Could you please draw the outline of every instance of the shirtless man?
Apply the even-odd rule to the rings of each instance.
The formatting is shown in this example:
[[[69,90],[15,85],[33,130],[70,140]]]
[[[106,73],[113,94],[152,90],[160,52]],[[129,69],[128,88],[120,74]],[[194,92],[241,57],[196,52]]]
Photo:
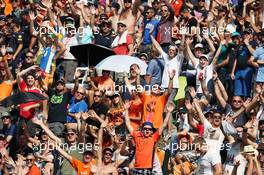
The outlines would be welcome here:
[[[124,21],[127,26],[128,31],[128,35],[129,34],[133,35],[135,31],[135,26],[138,19],[140,15],[140,12],[138,12],[138,8],[140,4],[140,1],[138,0],[136,0],[132,7],[132,0],[123,0],[122,6],[122,10],[119,16],[119,21]]]
[[[103,124],[101,124],[101,127],[99,131],[98,144],[99,142],[98,158],[97,162],[98,160],[96,175],[118,175],[118,172],[116,167],[113,161],[112,162],[113,150],[110,148],[105,148],[102,152],[103,136],[103,125],[106,126],[106,125],[105,121]]]

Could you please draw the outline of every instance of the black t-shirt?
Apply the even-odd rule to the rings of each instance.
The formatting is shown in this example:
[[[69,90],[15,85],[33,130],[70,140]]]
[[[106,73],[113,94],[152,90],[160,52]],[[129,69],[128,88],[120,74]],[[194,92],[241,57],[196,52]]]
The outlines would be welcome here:
[[[97,35],[95,35],[95,44],[101,45],[106,47],[110,48],[113,41],[113,36],[112,38],[111,34],[104,36],[100,33]]]
[[[22,32],[16,32],[18,33],[14,33],[10,36],[6,38],[6,42],[9,47],[11,47],[15,52],[19,44],[23,44],[23,37],[24,33]]]
[[[250,53],[246,46],[242,45],[238,47],[237,63],[236,69],[239,70],[244,69],[248,67],[248,58],[250,57]]]
[[[95,111],[98,116],[100,117],[101,114],[102,116],[102,114],[106,116],[107,113],[109,109],[108,106],[101,102],[102,103],[96,104],[98,103],[93,103],[91,107],[90,108],[90,109]],[[96,120],[91,119],[93,118],[89,118],[88,117],[87,122],[89,125],[93,125],[99,128],[100,128],[100,122]]]
[[[58,94],[55,90],[51,89],[48,89],[49,103],[48,121],[49,123],[56,122],[66,123],[67,119],[67,106],[69,102],[71,97],[71,93],[69,92],[63,93],[62,95]]]
[[[238,50],[235,44],[233,43],[229,43],[228,46],[227,50],[229,58],[229,64],[227,66],[227,73],[231,73],[232,71],[233,66],[234,62],[237,57],[237,52]]]

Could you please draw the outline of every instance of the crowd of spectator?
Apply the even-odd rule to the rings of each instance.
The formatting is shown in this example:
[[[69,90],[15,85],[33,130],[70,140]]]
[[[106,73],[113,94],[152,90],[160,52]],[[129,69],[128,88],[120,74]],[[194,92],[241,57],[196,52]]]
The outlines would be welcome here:
[[[127,175],[257,175],[264,175],[264,0],[259,0],[0,0],[0,103],[19,93],[29,93],[43,95],[47,100],[23,101],[17,105],[16,98],[11,105],[0,105],[0,175]],[[83,74],[78,67],[86,68],[70,50],[71,46],[93,44],[110,49],[117,55],[124,55],[136,57],[147,64],[146,74],[142,76],[142,68],[137,64],[132,64],[127,72],[115,72],[95,69],[93,65],[86,65],[88,72],[84,82],[87,86],[79,81]],[[74,84],[73,88],[69,88],[66,84]]]

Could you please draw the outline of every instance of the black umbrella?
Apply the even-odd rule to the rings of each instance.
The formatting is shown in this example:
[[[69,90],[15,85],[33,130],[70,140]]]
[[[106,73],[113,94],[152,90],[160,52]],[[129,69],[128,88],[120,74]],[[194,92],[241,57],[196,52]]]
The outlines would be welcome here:
[[[106,47],[100,45],[92,44],[87,44],[83,45],[79,45],[70,47],[70,51],[73,55],[78,61],[79,65],[84,64],[87,66],[95,66],[101,61],[105,58],[112,55],[115,55],[114,51]]]
[[[18,92],[18,93],[5,98],[4,100],[0,101],[0,105],[2,106],[9,107],[13,105],[17,105],[29,102],[37,101],[46,100],[47,98],[41,94],[37,93],[29,92]]]

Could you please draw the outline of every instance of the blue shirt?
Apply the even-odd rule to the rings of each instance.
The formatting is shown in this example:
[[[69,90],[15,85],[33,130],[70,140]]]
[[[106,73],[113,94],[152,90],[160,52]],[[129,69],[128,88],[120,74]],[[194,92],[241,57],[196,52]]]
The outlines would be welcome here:
[[[257,60],[264,61],[264,46],[258,48],[254,51],[253,55],[256,61]],[[256,82],[262,82],[263,84],[264,80],[264,66],[263,64],[259,64],[259,67],[257,71]]]
[[[162,76],[164,68],[164,60],[162,59],[156,58],[158,59],[153,59],[150,61],[148,66],[147,69],[146,75],[150,75],[152,77],[151,80],[150,84],[151,86],[155,84],[159,84],[160,85],[162,80]]]
[[[73,113],[73,114],[81,112],[86,112],[88,110],[88,106],[84,100],[82,100],[78,102],[76,102],[74,97],[72,97],[69,104],[70,106],[68,110],[69,113]],[[75,123],[76,121],[76,120],[69,116],[67,116],[67,122],[70,123]]]
[[[159,20],[155,19],[153,19],[149,21],[146,21],[146,23],[143,34],[143,45],[152,44],[152,43],[149,32],[151,28],[151,26],[154,26],[154,29],[152,35],[155,39],[157,36],[158,30]]]

